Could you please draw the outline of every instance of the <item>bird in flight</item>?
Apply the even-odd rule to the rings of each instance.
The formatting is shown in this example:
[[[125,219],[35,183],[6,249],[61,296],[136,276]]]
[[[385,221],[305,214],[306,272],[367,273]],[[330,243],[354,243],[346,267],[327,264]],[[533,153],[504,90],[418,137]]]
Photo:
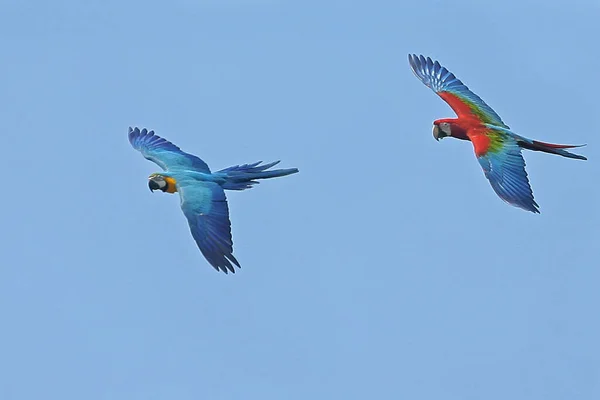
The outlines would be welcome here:
[[[280,162],[277,161],[261,165],[261,161],[251,164],[237,165],[212,173],[206,163],[196,156],[183,152],[179,147],[148,130],[130,127],[128,131],[129,143],[146,158],[162,168],[164,172],[154,173],[149,176],[148,184],[151,191],[158,190],[167,193],[179,192],[181,208],[187,220],[193,237],[204,257],[216,270],[235,273],[234,265],[241,269],[240,264],[233,254],[233,246],[228,206],[224,190],[242,190],[247,189],[258,183],[257,179],[265,179],[285,176],[299,172],[297,168],[268,170]]]
[[[579,145],[563,145],[547,143],[529,139],[512,132],[495,111],[443,66],[430,58],[413,54],[408,56],[410,66],[414,74],[428,87],[437,93],[454,111],[459,118],[439,119],[433,122],[433,135],[436,140],[446,137],[452,137],[472,142],[476,156],[493,189],[501,199],[512,205],[534,213],[539,213],[539,206],[535,201],[525,168],[525,162],[521,152],[522,149],[544,152],[574,159],[586,160],[588,158],[564,150],[583,146]]]

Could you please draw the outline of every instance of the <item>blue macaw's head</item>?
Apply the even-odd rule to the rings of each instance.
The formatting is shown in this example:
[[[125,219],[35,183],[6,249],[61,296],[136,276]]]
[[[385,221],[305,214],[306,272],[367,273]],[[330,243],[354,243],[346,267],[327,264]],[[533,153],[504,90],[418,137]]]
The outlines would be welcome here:
[[[175,179],[171,177],[156,173],[149,176],[148,186],[151,191],[157,190],[161,190],[162,192],[173,193],[177,192],[176,183]]]

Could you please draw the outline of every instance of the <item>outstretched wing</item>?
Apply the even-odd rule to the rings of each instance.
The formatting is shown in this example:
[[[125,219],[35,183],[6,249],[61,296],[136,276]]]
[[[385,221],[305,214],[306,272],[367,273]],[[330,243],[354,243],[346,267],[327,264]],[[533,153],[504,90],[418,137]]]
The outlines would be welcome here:
[[[508,129],[498,114],[479,97],[444,67],[440,65],[438,61],[433,61],[428,57],[414,55],[409,55],[409,63],[414,74],[427,86],[439,95],[443,100],[447,102],[459,117],[472,118],[476,118],[482,122],[503,127]]]
[[[241,269],[240,264],[233,255],[233,247],[228,206],[224,191],[218,184],[211,182],[202,182],[193,180],[187,181],[178,180],[178,189],[181,199],[181,208],[188,221],[191,233],[202,253],[209,263],[217,270],[235,273],[234,265]]]
[[[473,143],[476,155],[481,166],[493,189],[500,198],[512,205],[534,213],[539,213],[539,206],[535,201],[525,168],[525,162],[521,152],[521,148],[515,138],[506,132],[488,127],[470,130],[467,134]]]
[[[177,146],[163,138],[146,129],[133,128],[129,127],[128,135],[130,143],[136,150],[140,151],[145,158],[157,164],[164,170],[178,170],[186,169],[206,173],[211,173],[208,165],[201,159],[193,155],[184,152]]]

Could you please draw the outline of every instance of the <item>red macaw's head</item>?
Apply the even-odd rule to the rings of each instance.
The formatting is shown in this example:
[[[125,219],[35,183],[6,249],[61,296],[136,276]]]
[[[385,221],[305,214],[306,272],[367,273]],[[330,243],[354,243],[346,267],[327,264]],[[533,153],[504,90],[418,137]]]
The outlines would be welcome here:
[[[452,128],[450,123],[449,122],[441,121],[435,121],[433,127],[433,137],[438,141],[443,138],[448,136],[452,136]]]
[[[474,122],[470,120],[453,119],[449,118],[450,119],[441,119],[434,121],[433,130],[433,135],[436,140],[441,139],[445,137],[452,137],[458,139],[465,140],[469,140],[467,135],[467,131],[472,128],[481,125],[477,122]]]

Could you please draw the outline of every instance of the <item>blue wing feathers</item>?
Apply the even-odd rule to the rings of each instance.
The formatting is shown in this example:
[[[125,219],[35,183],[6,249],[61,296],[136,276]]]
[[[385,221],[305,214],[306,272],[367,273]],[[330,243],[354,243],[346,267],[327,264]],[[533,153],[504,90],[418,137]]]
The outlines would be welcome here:
[[[130,127],[128,133],[129,140],[131,144],[136,150],[140,151],[145,158],[155,163],[165,170],[190,169],[206,173],[211,173],[208,165],[202,160],[196,156],[184,152],[177,146],[165,139],[146,129],[132,128]]]
[[[427,57],[413,55],[409,55],[409,63],[415,75],[427,86],[437,93],[444,91],[458,90],[462,87],[466,87],[455,75],[440,65],[437,61],[433,62],[431,58]]]
[[[453,74],[444,67],[440,65],[438,61],[434,61],[429,57],[426,58],[422,55],[418,56],[414,54],[408,56],[410,65],[413,72],[424,84],[438,94],[444,92],[449,92],[470,102],[485,116],[485,122],[503,127],[508,128],[497,113],[482,100],[479,96],[474,93]]]
[[[130,126],[128,134],[130,142],[136,150],[144,148],[149,151],[163,150],[170,151],[181,152],[180,148],[172,143],[159,136],[154,134],[154,131],[149,131],[145,128],[140,131],[137,127],[133,130]]]
[[[530,186],[527,173],[525,169],[525,162],[522,156],[520,148],[514,138],[510,137],[505,140],[505,146],[500,152],[494,153],[488,153],[477,158],[486,176],[496,194],[507,203],[534,213],[539,213],[539,205],[535,202],[532,190]]]
[[[204,182],[200,184],[183,185],[179,190],[182,197],[182,209],[188,221],[191,233],[200,250],[209,263],[217,270],[225,272],[235,272],[234,266],[241,268],[240,264],[233,254],[233,245],[228,205],[224,191],[218,184],[210,182]]]

